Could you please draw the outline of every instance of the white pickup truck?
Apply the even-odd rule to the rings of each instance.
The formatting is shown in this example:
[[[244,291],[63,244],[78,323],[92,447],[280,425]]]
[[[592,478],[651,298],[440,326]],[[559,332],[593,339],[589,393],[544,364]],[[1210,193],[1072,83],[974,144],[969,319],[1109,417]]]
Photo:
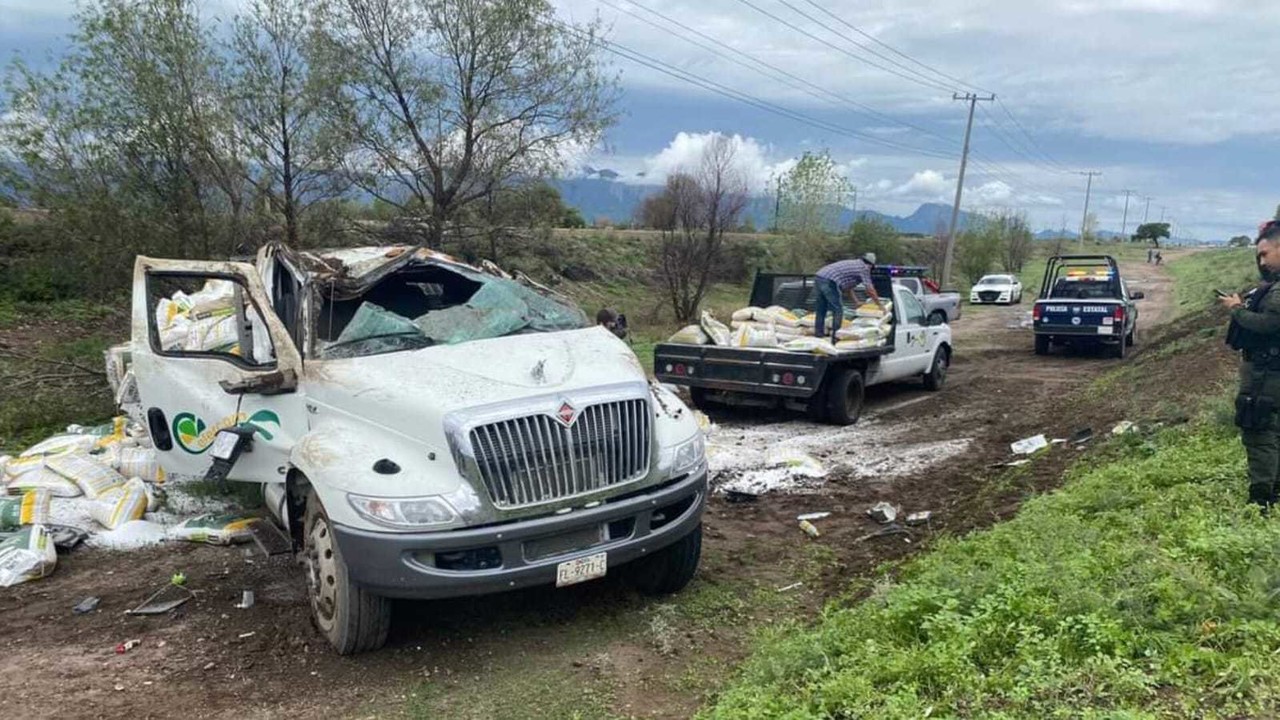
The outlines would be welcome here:
[[[488,593],[541,584],[567,585],[601,576],[626,562],[642,592],[672,593],[690,582],[699,561],[707,476],[703,439],[695,420],[675,395],[648,381],[631,349],[605,329],[591,326],[579,309],[548,291],[417,248],[365,248],[305,254],[275,243],[262,249],[255,264],[137,258],[132,305],[132,341],[108,355],[122,408],[147,425],[166,471],[186,475],[224,475],[231,480],[263,484],[268,505],[305,566],[314,623],[340,654],[381,647],[388,633],[391,597],[430,598]]]

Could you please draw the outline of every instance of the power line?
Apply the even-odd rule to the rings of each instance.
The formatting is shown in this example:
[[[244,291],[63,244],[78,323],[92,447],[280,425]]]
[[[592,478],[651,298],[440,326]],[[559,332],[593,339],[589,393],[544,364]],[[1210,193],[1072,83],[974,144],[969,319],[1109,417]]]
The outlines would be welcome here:
[[[1070,169],[1050,156],[1034,139],[1021,123],[1017,119],[1003,102],[997,99],[997,104],[1004,112],[1014,125],[1027,139],[1031,146],[1037,150],[1043,157],[1053,165],[1057,166],[1062,172],[1069,172]]]
[[[955,147],[955,141],[933,131],[882,113],[874,108],[823,87],[734,47],[663,13],[634,0],[627,3],[638,8],[753,63],[759,67],[754,67],[689,38],[676,34],[681,39],[736,64],[767,76],[791,88],[833,104],[844,104],[871,118],[884,122],[903,126]],[[671,32],[670,28],[664,27],[608,0],[597,0],[602,4],[617,11],[625,13],[663,32]],[[803,86],[780,80],[778,75],[788,78]],[[811,88],[813,92],[803,88]]]
[[[844,49],[760,7],[749,0],[737,0],[738,2],[779,23],[853,59],[894,75],[900,78],[938,91],[951,92],[953,88],[934,81],[909,76]]]
[[[787,0],[776,0],[780,3],[805,18],[841,38],[852,45],[918,78],[924,83],[932,85],[941,85],[950,90],[952,87],[886,56],[871,48],[847,36],[841,36],[833,31],[824,23],[798,8]]]
[[[897,55],[945,79],[984,93],[993,94],[990,90],[974,85],[939,70],[883,42],[874,36],[860,29],[812,0],[804,0],[809,4],[854,32]]]
[[[681,69],[616,42],[588,35],[589,40],[601,48],[618,56],[677,79],[766,111],[836,134],[843,135],[886,147],[942,159],[954,159],[953,155],[916,147],[881,138],[808,116]],[[585,34],[569,25],[561,23],[561,28],[581,35]]]

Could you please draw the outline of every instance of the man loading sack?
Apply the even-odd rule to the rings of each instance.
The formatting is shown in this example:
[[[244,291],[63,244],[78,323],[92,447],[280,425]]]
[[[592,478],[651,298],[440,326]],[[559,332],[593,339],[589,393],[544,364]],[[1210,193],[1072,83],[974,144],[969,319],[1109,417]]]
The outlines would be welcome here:
[[[873,284],[871,273],[876,261],[875,253],[865,253],[861,259],[843,260],[828,264],[815,273],[817,294],[815,309],[815,336],[820,338],[827,337],[825,322],[827,313],[831,312],[834,317],[832,333],[840,329],[843,318],[843,308],[842,295],[847,292],[855,307],[861,303],[854,290],[861,285],[872,299],[880,304],[880,298]]]
[[[1257,262],[1262,283],[1242,299],[1238,294],[1223,295],[1219,301],[1231,311],[1231,321],[1227,334],[1227,345],[1242,352],[1239,391],[1236,400],[1236,423],[1241,429],[1242,442],[1246,450],[1249,478],[1249,501],[1268,511],[1277,500],[1277,481],[1280,477],[1280,424],[1276,419],[1276,411],[1280,404],[1280,291],[1273,287],[1280,278],[1280,221],[1268,221],[1261,226],[1255,245]]]

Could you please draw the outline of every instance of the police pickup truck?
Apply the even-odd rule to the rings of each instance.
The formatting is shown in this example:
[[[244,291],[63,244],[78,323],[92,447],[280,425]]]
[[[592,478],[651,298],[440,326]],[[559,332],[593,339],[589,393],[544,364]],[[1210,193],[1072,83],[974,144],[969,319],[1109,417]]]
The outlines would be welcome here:
[[[1038,299],[1033,307],[1033,325],[1036,355],[1047,355],[1055,344],[1078,347],[1106,345],[1113,357],[1124,358],[1129,347],[1133,345],[1138,313],[1135,301],[1144,298],[1143,292],[1129,292],[1114,258],[1104,255],[1068,255],[1049,258]]]
[[[747,348],[665,343],[655,346],[655,376],[659,382],[687,386],[695,405],[722,404],[768,407],[787,407],[806,411],[813,421],[844,425],[854,424],[861,413],[866,386],[920,377],[927,389],[938,390],[943,386],[952,355],[951,329],[938,318],[930,319],[916,295],[892,280],[899,277],[923,277],[925,268],[878,266],[872,270],[872,280],[881,298],[893,298],[893,326],[884,345],[824,355],[773,348]],[[779,306],[813,312],[817,295],[814,275],[758,273],[755,279],[749,305],[757,307]]]

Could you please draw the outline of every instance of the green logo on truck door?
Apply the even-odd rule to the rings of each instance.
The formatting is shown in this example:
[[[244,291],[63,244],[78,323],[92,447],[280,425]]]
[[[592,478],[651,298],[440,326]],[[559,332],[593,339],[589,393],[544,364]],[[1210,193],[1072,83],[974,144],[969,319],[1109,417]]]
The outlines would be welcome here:
[[[243,413],[226,416],[209,427],[201,418],[191,413],[178,413],[173,420],[172,427],[175,443],[185,451],[192,454],[201,454],[209,448],[219,431],[238,425],[253,426],[256,434],[269,441],[281,425],[278,415],[271,410],[260,410],[250,415]]]

